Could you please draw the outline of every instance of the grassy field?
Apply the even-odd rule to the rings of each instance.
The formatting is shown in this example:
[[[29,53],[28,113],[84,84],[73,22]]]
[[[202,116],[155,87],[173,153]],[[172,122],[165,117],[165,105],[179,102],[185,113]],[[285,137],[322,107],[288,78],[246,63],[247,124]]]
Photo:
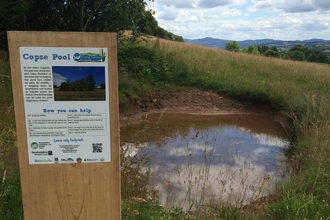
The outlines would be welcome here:
[[[123,219],[328,219],[330,215],[330,108],[330,66],[312,63],[290,61],[231,52],[193,45],[153,39],[142,42],[148,49],[135,46],[125,46],[120,50],[119,63],[120,70],[119,81],[119,95],[121,109],[129,105],[132,100],[138,100],[147,99],[149,94],[157,90],[169,90],[175,85],[209,89],[252,105],[260,103],[268,103],[288,117],[291,121],[287,128],[292,140],[290,161],[292,170],[289,180],[278,187],[277,191],[272,198],[255,206],[236,208],[219,203],[210,204],[197,213],[183,213],[180,207],[174,207],[170,210],[165,210],[155,202],[152,198],[156,197],[155,192],[147,186],[148,174],[139,174],[140,165],[149,163],[146,154],[145,160],[127,161],[123,156],[122,161],[122,177]],[[3,176],[0,187],[0,219],[20,219],[22,213],[15,136],[15,127],[12,98],[10,73],[8,59],[6,53],[0,53],[0,100],[2,104],[0,125],[0,172]],[[125,56],[133,63],[128,63],[120,58]],[[135,58],[129,57],[134,53],[139,54]]]
[[[58,87],[57,89],[56,87],[54,90],[54,100],[57,101],[98,101],[105,100],[105,90],[103,89],[98,89],[94,91],[59,91]]]

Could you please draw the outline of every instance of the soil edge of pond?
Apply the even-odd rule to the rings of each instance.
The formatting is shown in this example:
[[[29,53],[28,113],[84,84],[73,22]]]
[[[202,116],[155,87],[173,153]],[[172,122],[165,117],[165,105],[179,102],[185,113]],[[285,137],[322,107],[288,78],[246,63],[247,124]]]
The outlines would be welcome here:
[[[141,116],[144,115],[154,113],[179,113],[188,114],[209,115],[242,114],[248,114],[268,116],[276,121],[280,121],[283,125],[287,123],[285,115],[268,104],[252,104],[243,100],[239,101],[225,96],[220,95],[212,91],[206,91],[194,88],[181,88],[168,93],[160,92],[156,92],[145,99],[131,100],[124,108],[120,108],[120,126],[124,126],[129,124],[133,124],[141,122]]]

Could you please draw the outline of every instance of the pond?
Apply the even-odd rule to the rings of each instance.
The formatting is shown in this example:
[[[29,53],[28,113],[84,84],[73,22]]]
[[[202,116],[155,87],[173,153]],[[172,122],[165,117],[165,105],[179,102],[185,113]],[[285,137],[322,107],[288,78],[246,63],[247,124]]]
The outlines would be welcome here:
[[[146,155],[146,150],[151,157],[150,165],[144,169],[150,169],[151,174],[150,185],[159,192],[159,203],[167,207],[180,206],[184,211],[193,210],[209,202],[221,202],[237,206],[242,206],[262,197],[269,195],[273,192],[277,182],[286,177],[286,163],[285,150],[289,146],[289,141],[281,124],[266,116],[246,115],[204,115],[182,114],[148,114],[143,116],[141,123],[129,125],[121,128],[121,145],[127,157]]]

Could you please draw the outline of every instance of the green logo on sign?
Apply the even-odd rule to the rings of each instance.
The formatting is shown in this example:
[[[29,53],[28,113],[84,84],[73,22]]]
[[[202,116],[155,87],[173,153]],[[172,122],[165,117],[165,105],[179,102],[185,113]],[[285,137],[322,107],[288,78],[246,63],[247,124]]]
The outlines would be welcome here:
[[[37,149],[38,147],[38,143],[37,142],[33,142],[32,144],[31,142],[31,148],[33,149]]]

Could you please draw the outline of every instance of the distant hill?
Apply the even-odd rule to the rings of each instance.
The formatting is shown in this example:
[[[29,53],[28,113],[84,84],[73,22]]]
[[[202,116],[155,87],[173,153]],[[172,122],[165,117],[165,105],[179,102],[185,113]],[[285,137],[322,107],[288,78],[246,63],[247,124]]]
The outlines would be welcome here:
[[[330,50],[330,40],[316,39],[312,39],[300,41],[300,40],[291,41],[287,41],[268,39],[260,39],[256,40],[253,40],[235,41],[239,44],[240,48],[244,48],[249,46],[250,45],[256,45],[275,46],[279,49],[285,50],[289,50],[292,47],[299,44],[303,46],[303,47],[314,48],[318,48],[323,51],[328,50]],[[228,42],[232,42],[234,40],[226,40],[208,37],[200,39],[184,39],[185,42],[188,43],[206,46],[223,49],[225,49],[226,45]]]

